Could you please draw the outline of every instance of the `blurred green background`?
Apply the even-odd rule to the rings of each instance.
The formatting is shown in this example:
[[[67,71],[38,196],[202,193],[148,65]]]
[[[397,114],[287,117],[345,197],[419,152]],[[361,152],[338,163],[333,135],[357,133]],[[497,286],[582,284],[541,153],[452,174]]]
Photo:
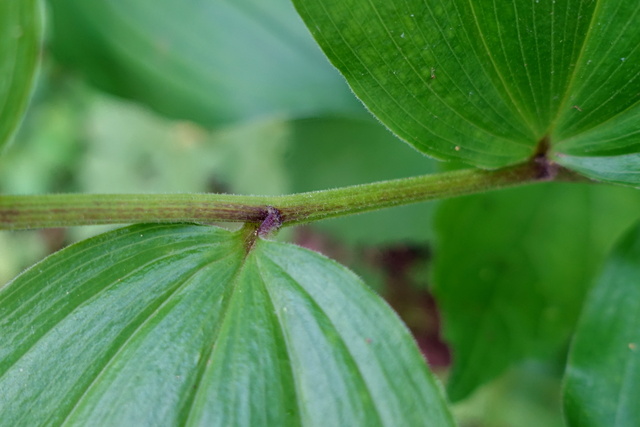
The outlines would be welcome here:
[[[47,31],[42,65],[33,99],[20,131],[0,159],[0,192],[7,194],[33,194],[67,192],[116,193],[220,192],[273,195],[315,190],[435,172],[439,165],[401,142],[375,120],[353,96],[340,75],[328,63],[287,0],[182,1],[148,0],[78,2],[70,0],[58,0],[47,3]],[[389,301],[409,325],[435,371],[446,378],[450,359],[449,350],[440,337],[440,319],[428,286],[435,235],[431,222],[437,203],[424,203],[319,223],[283,232],[279,237],[315,249],[350,266]],[[561,426],[559,388],[563,359],[555,357],[545,362],[525,360],[454,408],[462,426]],[[106,230],[104,226],[22,232],[0,233],[0,283],[4,283],[44,256],[80,239]]]

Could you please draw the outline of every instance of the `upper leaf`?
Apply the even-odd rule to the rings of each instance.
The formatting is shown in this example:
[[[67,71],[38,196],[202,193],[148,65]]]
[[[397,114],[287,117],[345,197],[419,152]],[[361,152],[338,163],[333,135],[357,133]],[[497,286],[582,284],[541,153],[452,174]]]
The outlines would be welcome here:
[[[504,4],[487,1],[452,0],[408,0],[401,2],[378,0],[293,0],[303,18],[329,58],[345,76],[355,92],[375,115],[399,136],[420,150],[439,159],[458,159],[482,167],[502,167],[532,157],[545,137],[549,138],[554,159],[562,163],[561,153],[583,156],[640,152],[640,95],[640,28],[636,24],[640,6],[637,2],[570,0],[515,2]],[[591,168],[580,170],[591,177]]]
[[[187,0],[178,2],[165,0],[95,1],[56,0],[51,2],[53,30],[52,49],[58,59],[78,70],[93,83],[116,94],[142,102],[171,117],[196,121],[204,125],[215,125],[270,115],[304,116],[326,112],[360,111],[361,109],[338,74],[332,69],[307,33],[288,0],[226,0],[210,2]]]
[[[315,253],[290,245],[259,240],[247,256],[243,234],[210,227],[147,225],[121,229],[69,247],[31,268],[0,291],[0,410],[7,425],[69,424],[74,425],[215,425],[227,426],[350,425],[452,425],[451,418],[438,388],[408,332],[388,306],[347,269]]]
[[[38,0],[22,0],[20,1],[0,1],[0,149],[7,143],[20,122],[27,105],[32,88],[39,57],[42,28],[40,4]]]

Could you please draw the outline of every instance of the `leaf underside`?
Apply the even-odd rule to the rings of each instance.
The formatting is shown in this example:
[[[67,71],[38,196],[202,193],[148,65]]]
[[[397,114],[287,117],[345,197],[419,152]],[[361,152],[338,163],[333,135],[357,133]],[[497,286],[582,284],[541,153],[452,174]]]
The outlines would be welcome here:
[[[590,158],[640,152],[640,33],[640,2],[568,0],[499,3],[494,1],[445,0],[406,0],[399,2],[380,0],[293,0],[308,27],[331,61],[343,74],[356,94],[376,116],[400,137],[418,149],[439,159],[460,160],[481,167],[496,168],[523,161],[534,154],[543,138],[549,137],[552,158],[564,165],[562,154]],[[578,170],[587,176],[608,180],[589,166]],[[634,184],[638,178],[618,177],[613,181]]]
[[[564,392],[565,413],[570,426],[640,426],[640,406],[637,401],[640,394],[640,279],[640,227],[635,226],[613,252],[602,275],[589,295],[577,329],[568,362]]]
[[[39,56],[42,27],[40,5],[38,0],[26,0],[22,1],[0,1],[0,150],[8,142],[21,121],[31,93]]]
[[[315,253],[295,246],[259,240],[247,256],[243,234],[211,227],[144,225],[125,228],[76,244],[43,260],[0,290],[0,409],[3,425],[258,425],[452,425],[443,397],[407,330],[387,305],[347,269]]]

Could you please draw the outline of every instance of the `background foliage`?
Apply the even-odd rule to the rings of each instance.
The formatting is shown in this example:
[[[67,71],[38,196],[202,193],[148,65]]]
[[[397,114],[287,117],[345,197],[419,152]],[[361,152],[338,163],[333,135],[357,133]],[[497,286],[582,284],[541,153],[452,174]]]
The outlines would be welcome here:
[[[353,98],[342,78],[325,60],[291,5],[285,0],[228,2],[155,2],[140,0],[125,2],[50,1],[43,67],[26,119],[13,144],[0,159],[0,192],[14,194],[57,192],[235,192],[247,194],[283,194],[434,172],[444,168],[396,139]],[[413,332],[432,367],[446,383],[456,417],[462,425],[500,426],[561,425],[560,384],[567,356],[573,365],[566,385],[568,418],[579,425],[588,382],[579,369],[595,363],[588,340],[598,328],[610,330],[597,313],[610,309],[612,325],[635,322],[622,316],[634,311],[633,305],[615,317],[615,308],[625,299],[608,288],[634,275],[635,235],[628,237],[614,253],[587,304],[570,357],[566,353],[585,298],[613,245],[639,216],[640,197],[635,189],[554,183],[332,220],[281,234],[280,238],[315,249],[351,266],[392,304]],[[433,25],[417,25],[411,12],[386,2],[382,16],[405,14],[383,33],[375,24],[358,49],[361,59],[388,64],[387,70],[373,72],[369,64],[345,63],[342,70],[362,100],[383,99],[379,89],[361,88],[354,78],[368,72],[385,85],[394,83],[397,96],[389,104],[415,105],[434,125],[427,131],[403,110],[369,108],[389,123],[404,121],[393,130],[421,149],[447,159],[461,159],[477,165],[498,166],[529,157],[551,120],[562,143],[562,162],[590,175],[635,184],[638,158],[616,149],[634,150],[637,80],[636,33],[624,38],[639,9],[631,2],[568,1],[534,4],[523,14],[521,27],[534,30],[513,35],[512,11],[491,22],[491,9],[454,10],[458,2],[441,3],[421,16]],[[75,241],[105,229],[93,228],[0,234],[0,282],[5,283],[36,260]],[[493,59],[505,67],[501,77],[478,57],[485,48],[478,33],[497,35],[486,44],[517,38],[539,49],[505,53]],[[362,22],[373,22],[355,2],[341,2],[331,13],[341,14],[343,37],[362,40]],[[635,367],[633,331],[620,331],[617,359]],[[437,133],[438,146],[425,148],[407,136],[412,130]],[[428,104],[404,93],[419,84],[441,98]],[[456,102],[466,107],[453,124],[436,125]],[[445,43],[453,28],[466,28],[456,46]],[[536,16],[553,12],[552,28],[538,26]],[[392,43],[394,47],[376,57],[374,43]],[[449,138],[481,142],[477,146],[452,145]],[[602,378],[612,373],[620,363],[603,364]],[[468,27],[469,13],[477,13],[478,29]],[[416,51],[421,39],[430,40],[426,51]],[[514,93],[505,92],[504,80],[512,81]],[[605,88],[622,87],[609,99]],[[597,147],[587,144],[593,140],[606,141]],[[551,72],[553,80],[537,79]],[[625,164],[627,174],[615,174]],[[467,167],[448,163],[445,168]]]

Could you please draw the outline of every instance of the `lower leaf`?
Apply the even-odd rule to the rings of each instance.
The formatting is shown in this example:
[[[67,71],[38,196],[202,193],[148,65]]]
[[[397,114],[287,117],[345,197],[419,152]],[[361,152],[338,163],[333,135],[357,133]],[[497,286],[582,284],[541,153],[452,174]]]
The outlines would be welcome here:
[[[148,225],[121,229],[69,247],[39,263],[0,290],[0,412],[5,425],[174,425],[178,424],[235,426],[276,425],[387,425],[452,425],[451,417],[442,394],[405,327],[387,305],[347,269],[315,253],[292,245],[259,240],[247,255],[243,235],[212,227]]]

